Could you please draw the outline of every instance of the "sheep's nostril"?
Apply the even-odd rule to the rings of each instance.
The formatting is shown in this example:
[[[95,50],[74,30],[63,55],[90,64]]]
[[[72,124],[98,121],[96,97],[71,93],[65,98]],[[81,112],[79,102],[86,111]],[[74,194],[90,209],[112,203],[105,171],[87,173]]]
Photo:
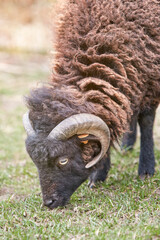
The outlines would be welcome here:
[[[49,209],[53,209],[58,207],[59,206],[63,206],[68,202],[69,198],[67,198],[55,196],[53,197],[52,195],[52,197],[47,199],[43,199],[43,206],[45,206],[49,208]]]
[[[44,203],[45,206],[49,207],[56,201],[53,199],[47,199],[49,200],[45,200]]]

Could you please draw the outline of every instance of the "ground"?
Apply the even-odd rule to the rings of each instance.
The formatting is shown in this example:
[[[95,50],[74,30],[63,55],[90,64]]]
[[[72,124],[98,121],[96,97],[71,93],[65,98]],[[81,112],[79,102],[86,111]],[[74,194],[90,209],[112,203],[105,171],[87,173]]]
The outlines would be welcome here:
[[[128,239],[155,240],[160,239],[160,133],[160,107],[158,110],[154,130],[155,141],[156,173],[152,178],[141,181],[137,176],[139,149],[139,139],[138,139],[134,150],[125,155],[118,151],[112,150],[111,156],[112,160],[112,167],[106,182],[99,185],[93,190],[88,189],[86,181],[73,195],[69,203],[66,207],[56,209],[51,211],[42,206],[42,200],[38,177],[37,170],[26,152],[24,143],[26,136],[22,123],[22,116],[27,110],[24,103],[24,96],[28,94],[31,89],[38,86],[49,79],[50,71],[50,53],[41,46],[33,55],[32,48],[26,51],[22,46],[18,49],[7,47],[0,52],[0,239],[60,239],[69,239],[76,240],[87,239],[91,240],[108,239],[106,240],[115,239],[130,240]]]

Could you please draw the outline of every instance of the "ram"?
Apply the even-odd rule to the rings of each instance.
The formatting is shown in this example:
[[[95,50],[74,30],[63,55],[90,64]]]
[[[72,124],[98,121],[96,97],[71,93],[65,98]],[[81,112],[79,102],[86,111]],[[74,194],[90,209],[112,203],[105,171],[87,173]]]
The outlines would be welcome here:
[[[24,126],[28,136],[26,140],[26,149],[38,169],[44,204],[51,209],[65,205],[74,191],[89,177],[91,187],[98,181],[104,181],[110,168],[110,158],[109,154],[110,148],[125,132],[123,146],[132,147],[134,143],[137,122],[139,123],[141,134],[141,145],[138,175],[143,178],[148,175],[153,176],[155,169],[155,160],[153,148],[153,126],[156,109],[160,100],[160,4],[158,0],[108,0],[67,0],[57,24],[55,43],[56,55],[54,61],[52,79],[50,83],[32,91],[26,100],[29,111],[23,117]]]

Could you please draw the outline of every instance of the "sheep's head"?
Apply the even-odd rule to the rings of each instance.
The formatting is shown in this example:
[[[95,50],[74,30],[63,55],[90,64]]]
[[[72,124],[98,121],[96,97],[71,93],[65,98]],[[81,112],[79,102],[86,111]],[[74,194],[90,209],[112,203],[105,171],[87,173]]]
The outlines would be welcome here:
[[[29,154],[38,169],[41,188],[42,190],[44,204],[51,209],[56,207],[65,205],[73,193],[88,177],[91,173],[93,168],[104,156],[109,146],[110,138],[110,134],[107,126],[100,118],[90,114],[80,114],[74,115],[66,119],[59,124],[51,131],[49,135],[45,138],[40,134],[38,134],[34,131],[29,118],[29,113],[26,113],[23,118],[24,126],[28,135],[26,142],[26,147]],[[86,163],[86,158],[91,158],[89,162]],[[90,147],[87,151],[87,146]]]

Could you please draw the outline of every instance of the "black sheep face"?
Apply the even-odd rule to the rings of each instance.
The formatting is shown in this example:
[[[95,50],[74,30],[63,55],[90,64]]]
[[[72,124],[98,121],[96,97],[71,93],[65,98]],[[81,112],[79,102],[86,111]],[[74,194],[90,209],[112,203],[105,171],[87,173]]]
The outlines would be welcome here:
[[[38,169],[40,182],[43,198],[44,205],[45,205],[51,209],[55,208],[59,206],[64,206],[68,201],[70,197],[77,188],[87,179],[91,172],[91,169],[86,169],[85,166],[86,165],[82,157],[82,145],[76,137],[72,137],[72,138],[66,141],[60,141],[50,140],[38,137],[28,137],[26,141],[26,147],[29,154]]]

